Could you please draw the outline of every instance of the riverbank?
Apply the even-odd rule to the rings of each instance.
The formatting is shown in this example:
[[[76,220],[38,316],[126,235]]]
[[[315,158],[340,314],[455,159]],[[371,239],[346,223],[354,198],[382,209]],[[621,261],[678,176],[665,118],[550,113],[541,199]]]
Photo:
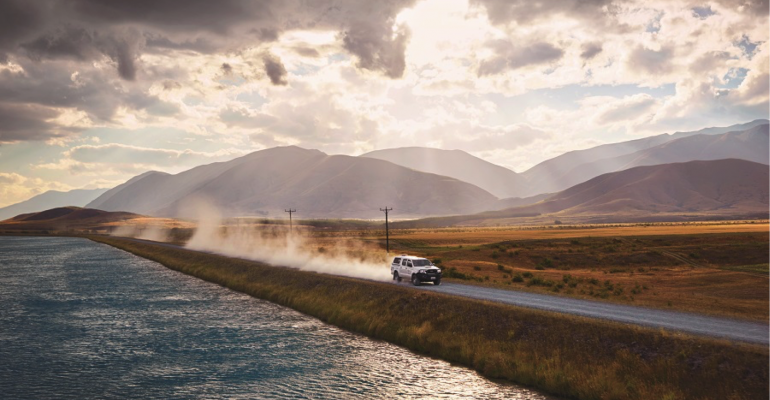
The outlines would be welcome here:
[[[674,334],[613,323],[460,298],[422,291],[417,292],[407,287],[274,267],[251,261],[106,237],[90,237],[95,241],[108,244],[162,264],[172,269],[295,309],[336,326],[399,345],[418,352],[470,367],[491,378],[505,379],[567,397],[586,399],[751,399],[767,397],[768,373],[768,348]]]

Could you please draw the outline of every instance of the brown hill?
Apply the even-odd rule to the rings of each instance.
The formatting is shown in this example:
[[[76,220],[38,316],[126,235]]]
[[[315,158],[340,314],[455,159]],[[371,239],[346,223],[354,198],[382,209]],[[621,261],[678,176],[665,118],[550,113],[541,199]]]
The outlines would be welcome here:
[[[551,196],[541,203],[521,208],[544,213],[558,213],[575,214],[579,213],[608,214],[626,212],[720,212],[733,211],[737,213],[768,211],[768,166],[744,160],[727,159],[711,161],[695,161],[634,168],[614,173],[605,174]]]
[[[75,207],[59,207],[56,208],[34,213],[21,214],[15,217],[0,222],[0,230],[7,231],[30,230],[61,230],[84,229],[96,227],[108,224],[116,223],[143,217],[140,215],[127,212],[110,212],[94,209]]]
[[[602,174],[629,169],[633,167],[693,161],[698,160],[741,159],[766,164],[770,163],[770,154],[768,138],[768,124],[763,124],[744,130],[715,135],[707,135],[701,134],[679,138],[647,149],[616,157],[596,160],[578,165],[557,179],[566,187],[570,187]]]

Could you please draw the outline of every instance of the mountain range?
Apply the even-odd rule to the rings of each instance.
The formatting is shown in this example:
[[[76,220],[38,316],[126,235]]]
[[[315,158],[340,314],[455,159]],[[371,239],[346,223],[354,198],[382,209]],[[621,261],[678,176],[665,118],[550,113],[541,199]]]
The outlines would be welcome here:
[[[126,211],[155,216],[188,217],[196,215],[191,206],[194,199],[203,199],[215,205],[227,216],[283,216],[286,208],[299,209],[298,216],[306,218],[382,218],[381,207],[393,207],[398,218],[419,218],[428,216],[467,215],[485,211],[512,210],[516,213],[535,214],[566,212],[570,214],[639,211],[674,212],[664,196],[652,186],[641,186],[631,180],[641,203],[620,197],[606,202],[607,193],[598,190],[584,192],[596,197],[595,203],[576,203],[564,209],[554,209],[554,204],[565,203],[557,197],[593,181],[598,177],[643,166],[669,165],[697,160],[739,159],[752,163],[731,165],[733,174],[740,175],[740,169],[756,163],[767,165],[770,159],[768,120],[756,120],[746,124],[661,135],[570,152],[543,162],[520,174],[476,157],[460,150],[445,150],[415,147],[379,150],[356,157],[328,154],[292,146],[261,150],[230,161],[199,166],[177,174],[149,171],[111,189],[79,190],[68,192],[47,192],[24,202],[0,209],[0,220],[17,214],[70,205],[113,211]],[[648,208],[644,200],[657,199],[659,208]],[[707,210],[708,201],[691,210]],[[725,211],[738,210],[744,207],[722,206]],[[613,182],[634,177],[621,174]],[[685,180],[676,184],[683,187],[692,182]],[[688,207],[679,205],[678,212],[684,212]],[[753,184],[762,191],[762,181]],[[643,193],[658,193],[646,199]]]
[[[572,151],[542,162],[520,174],[528,181],[525,192],[517,194],[521,196],[529,196],[542,193],[551,193],[559,191],[607,172],[612,172],[636,166],[675,162],[684,162],[700,159],[698,153],[703,151],[704,143],[716,143],[708,139],[714,135],[751,130],[757,127],[764,126],[760,131],[765,135],[756,135],[746,138],[739,135],[724,136],[720,145],[728,145],[723,150],[713,146],[707,150],[706,159],[729,158],[743,158],[747,153],[746,148],[756,150],[750,156],[750,160],[768,164],[767,131],[768,120],[760,119],[748,123],[722,127],[714,127],[691,132],[679,132],[672,134],[663,134],[635,140],[597,146],[589,149]],[[735,145],[729,143],[730,139],[740,140],[743,144]],[[665,145],[670,142],[678,142],[673,148]],[[682,152],[677,154],[672,148]]]
[[[457,214],[482,211],[497,202],[497,198],[479,187],[453,178],[417,171],[377,159],[339,155],[328,155],[320,151],[290,146],[258,151],[231,161],[202,166],[174,175],[155,172],[142,175],[105,193],[86,206],[111,211],[123,210],[158,216],[194,216],[194,211],[188,207],[190,199],[204,199],[220,209],[227,216],[283,216],[286,208],[294,208],[299,210],[297,215],[306,218],[382,218],[379,208],[388,206],[398,210],[400,217]]]
[[[446,150],[418,147],[407,147],[381,150],[366,153],[360,156],[388,161],[395,164],[416,170],[450,177],[473,184],[491,193],[499,198],[517,197],[519,193],[523,193],[527,184],[526,179],[511,170],[486,161],[459,150]]]
[[[21,202],[6,207],[0,208],[0,221],[13,217],[20,214],[35,212],[63,206],[71,206],[80,207],[84,206],[108,190],[109,189],[77,189],[66,192],[51,190]]]
[[[624,163],[615,159],[623,156],[654,148],[668,142],[694,136],[703,136],[718,135],[730,132],[737,132],[763,125],[770,124],[770,120],[759,119],[744,124],[740,124],[723,127],[714,127],[691,132],[678,132],[671,134],[666,133],[639,139],[616,143],[605,144],[588,149],[571,151],[542,162],[520,174],[527,180],[527,190],[520,195],[531,195],[543,193],[554,193],[608,172],[620,171],[626,167]],[[679,159],[674,158],[668,162],[676,162],[693,161],[692,157]],[[741,158],[735,154],[724,158]],[[576,174],[575,169],[581,170]]]
[[[743,160],[727,159],[726,160],[696,161],[637,167],[601,175],[551,196],[539,203],[513,209],[519,212],[578,214],[616,214],[620,213],[709,212],[743,214],[768,211],[768,165]],[[512,210],[499,211],[504,213]]]
[[[693,217],[768,216],[770,170],[767,165],[744,160],[726,159],[727,160],[696,161],[637,167],[605,174],[552,195],[535,204],[468,215],[398,222],[393,226],[402,228],[447,226],[493,220],[547,216],[549,222],[568,216],[600,217],[606,221],[643,220],[675,215],[689,215]]]

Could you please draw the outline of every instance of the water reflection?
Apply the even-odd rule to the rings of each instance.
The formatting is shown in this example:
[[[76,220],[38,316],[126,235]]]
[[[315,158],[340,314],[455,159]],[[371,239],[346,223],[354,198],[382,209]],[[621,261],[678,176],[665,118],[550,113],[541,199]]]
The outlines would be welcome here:
[[[222,288],[167,269],[159,265],[101,244],[74,238],[0,238],[0,393],[9,398],[344,398],[456,398],[543,399],[548,398],[527,389],[486,380],[470,370],[414,354],[402,348],[346,332],[289,309]]]

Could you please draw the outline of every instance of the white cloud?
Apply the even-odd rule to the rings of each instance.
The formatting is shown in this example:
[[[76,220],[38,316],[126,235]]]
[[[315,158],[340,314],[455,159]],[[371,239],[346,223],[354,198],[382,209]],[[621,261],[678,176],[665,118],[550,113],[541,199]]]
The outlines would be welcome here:
[[[57,190],[64,191],[74,189],[71,186],[57,182],[46,181],[38,178],[31,178],[15,173],[4,173],[0,172],[0,208],[23,201],[49,190]]]
[[[33,60],[12,53],[8,63],[0,65],[0,109],[20,121],[15,129],[0,130],[0,141],[53,140],[63,148],[58,161],[41,162],[33,169],[75,176],[109,174],[105,179],[115,181],[150,168],[174,171],[276,145],[295,144],[334,153],[356,154],[378,148],[415,145],[461,148],[518,170],[561,152],[605,142],[669,131],[732,123],[768,116],[768,22],[766,14],[725,1],[696,5],[711,8],[705,17],[695,13],[690,1],[546,2],[535,8],[525,1],[481,0],[422,0],[383,4],[385,14],[373,16],[375,27],[334,19],[313,26],[312,8],[303,9],[296,25],[281,19],[279,29],[270,30],[271,21],[256,21],[263,30],[243,31],[243,15],[226,14],[241,26],[218,25],[216,32],[203,29],[191,36],[181,30],[168,33],[157,27],[144,38],[145,51],[134,58],[135,81],[121,80],[115,70],[121,61],[113,55],[84,53],[85,62],[76,57]],[[212,143],[212,151],[148,136],[144,141],[135,142],[100,136],[100,128],[120,128],[142,133],[170,126]],[[272,80],[265,70],[266,53],[280,60]],[[73,144],[72,138],[85,130],[99,142]],[[344,2],[340,6],[358,12],[361,6]],[[646,89],[675,87],[674,93]],[[0,171],[16,171],[0,161]],[[724,77],[730,73],[736,79],[728,85]],[[538,95],[549,92],[558,99]],[[227,36],[236,30],[242,37]],[[744,78],[734,71],[747,71]]]
[[[64,153],[64,154],[76,161],[87,163],[145,164],[145,165],[172,166],[182,164],[199,163],[205,161],[217,161],[228,160],[244,154],[243,151],[233,149],[208,153],[189,150],[177,150],[150,148],[112,143],[103,145],[82,145],[74,147]]]

